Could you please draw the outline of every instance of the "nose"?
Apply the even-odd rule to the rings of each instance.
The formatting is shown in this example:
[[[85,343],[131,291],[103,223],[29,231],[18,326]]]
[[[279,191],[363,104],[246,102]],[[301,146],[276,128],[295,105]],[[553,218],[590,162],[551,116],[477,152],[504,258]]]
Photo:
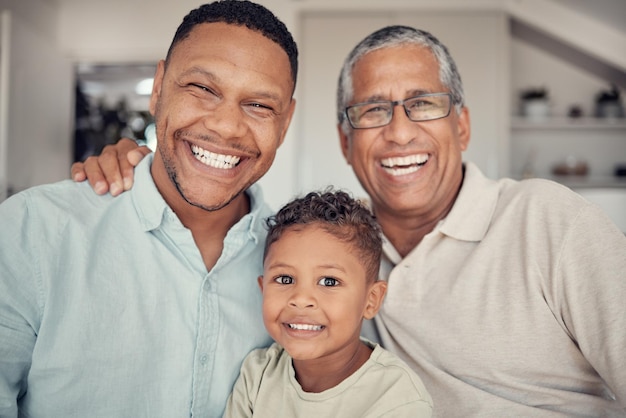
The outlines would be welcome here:
[[[392,116],[390,123],[385,128],[385,133],[384,137],[389,141],[395,142],[401,145],[407,144],[414,140],[419,128],[419,122],[414,122],[410,120],[402,104],[395,104]]]
[[[303,291],[303,289],[294,289],[294,290],[289,299],[289,306],[297,309],[316,308],[317,304],[316,300],[314,296],[311,292]]]
[[[241,106],[237,103],[225,99],[212,109],[205,114],[204,121],[204,125],[208,130],[216,133],[220,136],[225,139],[242,137],[246,133],[245,115]]]

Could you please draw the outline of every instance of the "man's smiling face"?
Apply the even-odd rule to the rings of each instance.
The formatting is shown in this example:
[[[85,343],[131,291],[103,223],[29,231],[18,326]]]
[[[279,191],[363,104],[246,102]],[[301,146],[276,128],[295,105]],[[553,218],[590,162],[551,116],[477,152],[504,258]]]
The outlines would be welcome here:
[[[354,129],[347,135],[339,129],[344,156],[370,197],[375,212],[379,215],[386,213],[392,216],[426,216],[430,213],[441,212],[453,202],[462,180],[462,153],[469,143],[469,117],[465,107],[459,115],[453,107],[447,117],[435,120],[416,122],[409,120],[402,106],[396,106],[390,124],[381,127],[364,129]],[[412,44],[382,48],[369,53],[358,60],[352,72],[354,96],[349,104],[380,100],[402,100],[422,94],[449,92],[439,79],[439,65],[431,51],[423,46]]]
[[[150,107],[156,121],[158,144],[152,171],[157,185],[168,202],[182,198],[188,203],[210,211],[220,209],[238,196],[267,172],[285,135],[294,110],[295,102],[292,98],[293,84],[288,56],[280,46],[262,35],[245,27],[223,23],[204,23],[193,28],[188,37],[175,46],[167,64],[161,61],[157,70]]]

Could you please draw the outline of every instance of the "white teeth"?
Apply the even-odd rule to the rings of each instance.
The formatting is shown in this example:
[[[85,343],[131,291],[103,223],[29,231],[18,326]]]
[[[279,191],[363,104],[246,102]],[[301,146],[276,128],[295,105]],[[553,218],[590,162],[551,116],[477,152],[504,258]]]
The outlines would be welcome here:
[[[192,152],[197,160],[201,161],[204,164],[212,167],[224,169],[231,169],[239,163],[240,159],[239,157],[214,153],[203,149],[196,145],[192,145],[191,148]]]
[[[383,167],[384,170],[388,173],[394,176],[398,176],[405,175],[415,172],[419,170],[420,166],[409,166],[411,167],[403,168],[391,168]]]
[[[390,174],[395,176],[399,176],[409,174],[418,171],[422,165],[428,161],[428,154],[415,154],[410,156],[386,158],[380,161],[384,170]]]
[[[317,331],[321,330],[324,327],[320,325],[299,324],[298,324],[288,324],[288,326],[292,329],[302,330]]]
[[[428,159],[428,154],[415,154],[410,156],[387,158],[382,160],[381,162],[383,166],[390,168],[397,166],[407,166],[417,164],[424,164]]]

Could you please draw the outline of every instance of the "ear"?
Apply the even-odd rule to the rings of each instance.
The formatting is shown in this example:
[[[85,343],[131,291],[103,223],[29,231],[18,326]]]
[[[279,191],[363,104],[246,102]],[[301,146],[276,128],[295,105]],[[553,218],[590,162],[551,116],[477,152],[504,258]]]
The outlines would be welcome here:
[[[261,275],[262,276],[258,276],[257,280],[259,288],[260,288],[261,292],[263,292],[263,276]]]
[[[463,107],[461,113],[458,115],[457,126],[459,140],[459,144],[462,151],[466,151],[468,147],[470,139],[470,131],[471,133],[470,124],[469,110],[467,107]]]
[[[350,154],[350,139],[347,134],[343,131],[341,122],[337,125],[338,135],[339,133],[340,144],[343,155],[346,161],[349,165],[351,164],[349,156]]]
[[[370,319],[374,317],[378,312],[382,304],[387,288],[387,281],[378,280],[372,284],[368,292],[367,301],[363,316],[366,319]]]
[[[149,105],[150,115],[155,116],[156,111],[158,102],[160,97],[163,80],[165,69],[165,61],[161,59],[157,65],[157,68],[155,73],[152,91]]]

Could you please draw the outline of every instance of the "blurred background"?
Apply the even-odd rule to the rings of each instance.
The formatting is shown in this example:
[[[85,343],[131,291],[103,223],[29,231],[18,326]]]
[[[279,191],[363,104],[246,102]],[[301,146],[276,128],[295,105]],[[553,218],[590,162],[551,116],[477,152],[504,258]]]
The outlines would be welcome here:
[[[271,171],[261,180],[267,200],[276,208],[298,193],[332,184],[351,190],[356,196],[365,194],[341,156],[335,123],[335,89],[338,72],[345,56],[356,43],[371,31],[390,24],[405,24],[431,31],[449,47],[463,78],[472,124],[472,140],[464,158],[476,162],[489,177],[542,177],[555,179],[601,205],[626,233],[626,122],[623,97],[626,86],[626,0],[281,0],[259,0],[287,24],[299,45],[301,66],[296,92],[297,112]],[[202,3],[188,1],[142,0],[0,0],[0,200],[31,186],[68,178],[70,165],[126,135],[151,144],[154,139],[148,107],[149,93],[156,63],[165,56],[175,30],[185,14]]]

